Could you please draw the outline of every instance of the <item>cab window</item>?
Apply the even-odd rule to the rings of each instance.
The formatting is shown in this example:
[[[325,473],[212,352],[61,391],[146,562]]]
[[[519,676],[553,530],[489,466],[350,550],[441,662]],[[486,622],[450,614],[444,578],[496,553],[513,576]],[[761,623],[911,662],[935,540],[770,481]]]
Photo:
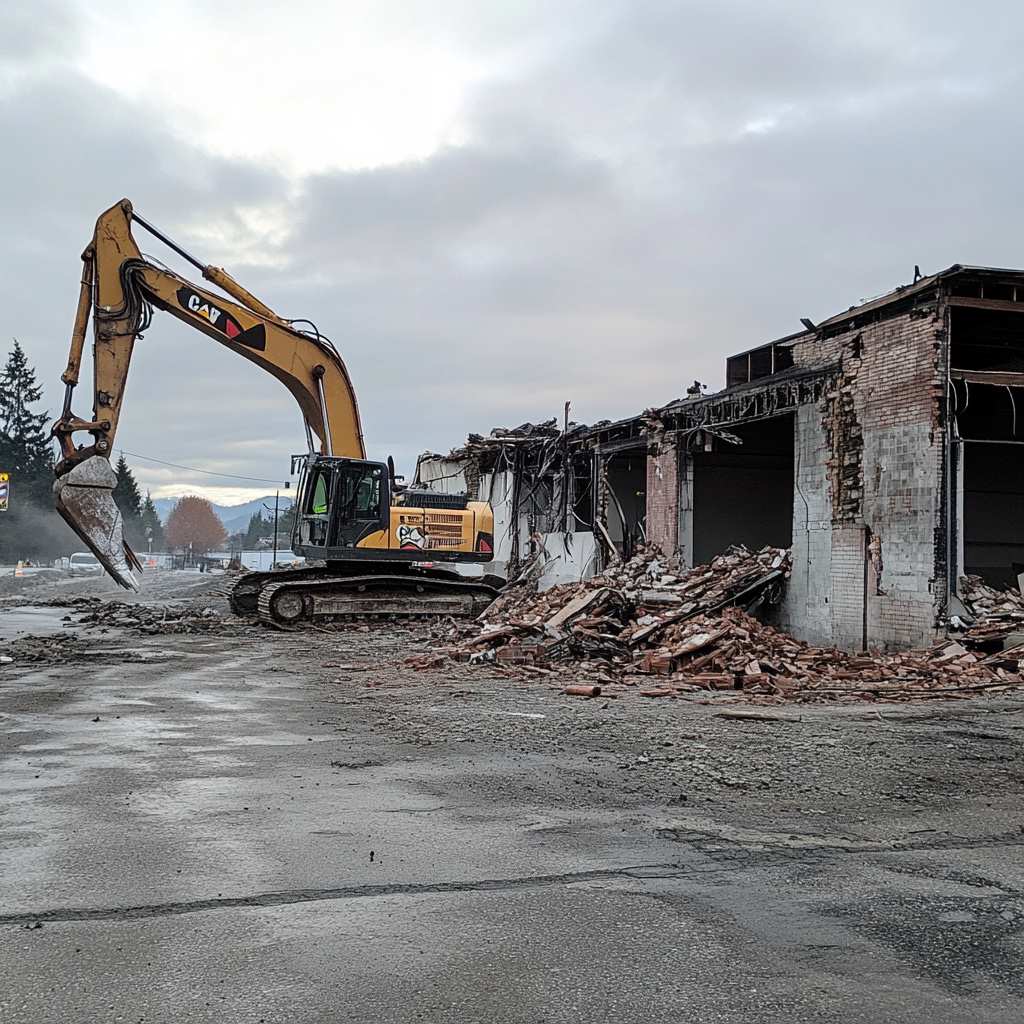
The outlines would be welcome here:
[[[342,504],[343,518],[347,520],[378,520],[381,515],[381,486],[383,475],[381,466],[355,466],[345,466],[341,472],[341,478],[339,499]]]
[[[311,490],[309,513],[315,515],[326,515],[328,511],[330,491],[330,475],[325,471],[317,469]]]

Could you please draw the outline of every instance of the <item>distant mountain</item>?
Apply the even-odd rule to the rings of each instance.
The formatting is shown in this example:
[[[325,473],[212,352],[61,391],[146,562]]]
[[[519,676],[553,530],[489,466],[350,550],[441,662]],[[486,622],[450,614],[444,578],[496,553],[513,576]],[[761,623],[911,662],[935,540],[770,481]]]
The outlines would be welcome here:
[[[229,534],[246,529],[252,516],[257,510],[262,511],[265,517],[270,518],[271,514],[266,512],[265,506],[273,510],[275,500],[273,494],[236,505],[223,505],[213,504],[213,509]],[[176,503],[177,498],[154,498],[154,504],[162,522],[166,523],[168,515]],[[279,502],[279,509],[281,513],[292,505],[292,499],[282,495]]]

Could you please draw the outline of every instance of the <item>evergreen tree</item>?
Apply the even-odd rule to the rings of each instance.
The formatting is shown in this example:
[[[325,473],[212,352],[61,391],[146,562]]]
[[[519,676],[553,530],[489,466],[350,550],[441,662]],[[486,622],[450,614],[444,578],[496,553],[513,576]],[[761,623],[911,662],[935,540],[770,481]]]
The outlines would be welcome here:
[[[142,500],[139,488],[131,470],[122,453],[115,467],[116,483],[113,493],[114,500],[125,519],[137,519],[141,517],[142,511]]]
[[[156,551],[163,551],[165,547],[165,540],[163,526],[149,492],[148,491],[142,505],[141,518],[142,533],[146,540],[147,547]]]
[[[116,483],[113,492],[114,501],[122,515],[125,538],[132,547],[145,548],[145,537],[142,521],[142,499],[137,483],[122,453],[115,467]]]
[[[251,517],[244,538],[243,544],[246,549],[251,549],[257,546],[257,542],[262,538],[271,536],[273,529],[273,524],[264,519],[262,511],[258,510]]]
[[[53,452],[47,428],[48,414],[34,412],[32,406],[41,400],[42,390],[20,344],[16,339],[0,373],[0,469],[10,473],[10,505],[8,511],[0,513],[0,563],[22,559],[46,559],[81,549],[81,544],[60,519],[54,509],[51,495]]]
[[[14,345],[0,378],[0,431],[9,437],[18,438],[28,448],[40,453],[44,450],[49,451],[49,442],[46,428],[48,413],[35,414],[28,407],[42,398],[42,389],[36,380],[34,369],[29,366],[26,356],[18,341],[14,338]]]
[[[12,474],[12,493],[16,480],[21,486],[22,492],[37,500],[49,487],[51,481],[52,449],[47,429],[48,412],[34,413],[29,406],[41,400],[42,390],[19,342],[15,339],[13,348],[0,375],[0,459],[5,470]]]
[[[293,528],[295,522],[296,508],[294,504],[280,511],[278,519],[278,547],[282,549],[290,547]]]

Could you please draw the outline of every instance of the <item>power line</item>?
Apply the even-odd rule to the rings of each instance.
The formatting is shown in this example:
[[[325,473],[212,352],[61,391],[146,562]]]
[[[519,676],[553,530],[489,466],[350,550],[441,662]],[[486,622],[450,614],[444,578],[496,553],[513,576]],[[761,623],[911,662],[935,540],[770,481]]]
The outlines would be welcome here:
[[[280,485],[281,480],[276,480],[264,478],[259,478],[207,471],[195,467],[191,467],[130,452],[122,448],[117,450],[123,455],[142,460],[179,469],[220,478],[241,480],[274,484]]]

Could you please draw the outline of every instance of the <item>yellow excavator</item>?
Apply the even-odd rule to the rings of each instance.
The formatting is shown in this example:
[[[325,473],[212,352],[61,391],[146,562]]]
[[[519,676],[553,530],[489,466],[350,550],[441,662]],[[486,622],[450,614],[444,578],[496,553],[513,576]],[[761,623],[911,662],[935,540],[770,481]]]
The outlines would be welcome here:
[[[63,411],[51,429],[61,448],[54,491],[56,508],[119,585],[138,590],[141,565],[123,538],[123,521],[112,496],[116,478],[110,463],[135,341],[149,328],[154,308],[167,312],[275,376],[292,393],[303,415],[308,451],[292,458],[291,472],[299,475],[291,548],[315,567],[244,574],[234,585],[229,599],[236,614],[255,614],[270,625],[289,626],[350,616],[475,614],[497,595],[498,578],[467,579],[437,563],[486,563],[493,558],[493,513],[489,504],[447,494],[405,488],[395,476],[393,463],[367,460],[355,393],[341,356],[310,320],[284,320],[221,269],[203,264],[137,214],[126,199],[99,216],[93,239],[82,255],[84,268],[66,372]],[[230,298],[200,287],[143,255],[131,233],[134,222],[199,270],[203,278]],[[94,399],[92,419],[84,420],[71,413],[73,392],[78,383],[90,313],[94,330]],[[75,434],[91,435],[91,443],[75,445]]]

